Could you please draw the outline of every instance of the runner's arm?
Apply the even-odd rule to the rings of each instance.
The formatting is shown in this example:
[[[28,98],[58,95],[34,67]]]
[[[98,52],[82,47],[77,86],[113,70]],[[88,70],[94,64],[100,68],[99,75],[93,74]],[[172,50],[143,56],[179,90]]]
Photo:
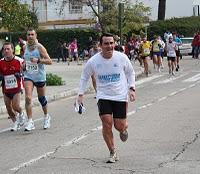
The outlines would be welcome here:
[[[40,45],[39,48],[40,53],[41,57],[42,58],[38,59],[37,63],[43,63],[41,64],[51,65],[52,63],[52,61],[48,53],[47,52],[46,48],[44,46]]]
[[[92,74],[92,69],[90,61],[88,61],[85,66],[82,72],[80,81],[79,86],[79,90],[78,95],[83,95],[85,91],[87,84],[89,80],[89,79],[93,73]]]

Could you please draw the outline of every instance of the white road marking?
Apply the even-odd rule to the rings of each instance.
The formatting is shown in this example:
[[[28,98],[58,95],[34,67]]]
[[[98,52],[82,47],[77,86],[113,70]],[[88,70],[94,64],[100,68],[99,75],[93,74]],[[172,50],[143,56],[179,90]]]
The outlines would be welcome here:
[[[156,84],[164,84],[172,82],[187,75],[189,73],[184,73],[186,74],[183,74],[179,76],[171,76],[170,78],[160,81],[153,83]]]
[[[10,169],[12,171],[17,171],[22,168],[25,167],[29,166],[34,163],[42,159],[46,158],[52,154],[56,153],[58,149],[62,147],[66,147],[74,144],[77,143],[83,139],[87,138],[89,135],[102,129],[102,126],[97,126],[99,127],[94,128],[83,134],[72,139],[72,140],[65,143],[59,146],[53,151],[48,152],[36,158],[30,160],[26,162],[22,163],[15,167]],[[198,84],[200,83],[200,82],[197,82],[197,83],[187,86],[189,87],[183,88],[182,88],[167,95],[149,103],[139,107],[132,111],[127,113],[128,116],[135,114],[138,111],[142,109],[144,109],[158,102],[160,102],[179,93],[190,88],[194,87]]]
[[[135,84],[137,85],[135,86],[139,85],[144,84],[142,83],[148,82],[155,79],[163,76],[164,75],[154,75],[140,80],[138,82],[137,80]]]
[[[186,82],[194,82],[200,80],[200,73],[198,74],[197,74],[193,76],[192,77],[185,80],[183,81]]]

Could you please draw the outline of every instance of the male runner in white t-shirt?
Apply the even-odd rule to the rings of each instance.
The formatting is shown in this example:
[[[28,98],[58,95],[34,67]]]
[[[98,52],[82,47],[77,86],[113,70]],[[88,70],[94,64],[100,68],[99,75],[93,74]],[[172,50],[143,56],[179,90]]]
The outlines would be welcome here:
[[[96,79],[97,87],[97,93],[96,97],[98,102],[99,115],[102,121],[102,131],[103,137],[105,141],[110,152],[108,163],[113,163],[118,160],[114,143],[112,128],[113,125],[120,133],[120,137],[122,141],[126,141],[128,137],[128,133],[127,131],[128,125],[126,117],[127,116],[128,94],[131,102],[135,101],[135,73],[131,63],[127,56],[123,53],[117,52],[119,51],[114,51],[115,43],[114,38],[112,34],[107,33],[100,36],[100,46],[102,51],[96,54],[88,60],[83,70],[80,81],[80,86],[77,100],[80,105],[83,101],[83,96],[88,80],[93,73]]]

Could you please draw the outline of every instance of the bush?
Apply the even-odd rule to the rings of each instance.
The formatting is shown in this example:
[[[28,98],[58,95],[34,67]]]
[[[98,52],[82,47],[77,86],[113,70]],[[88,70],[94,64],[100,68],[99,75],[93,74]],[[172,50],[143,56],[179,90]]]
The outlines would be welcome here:
[[[44,30],[38,30],[37,33],[37,37],[39,42],[44,45],[51,58],[57,58],[58,54],[59,55],[58,51],[60,51],[58,48],[59,42],[63,43],[64,42],[68,43],[72,41],[74,39],[72,38],[77,38],[78,42],[79,52],[80,54],[86,47],[87,49],[87,44],[89,36],[90,36],[95,40],[97,40],[99,36],[99,33],[92,29],[82,29],[72,28],[70,29],[64,29]],[[1,32],[0,35],[0,39],[4,39],[5,41],[6,36],[13,42],[11,43],[15,43],[17,42],[19,37],[20,37],[25,40],[26,40],[26,32],[11,32],[13,33],[5,32]]]
[[[192,37],[194,33],[198,31],[200,28],[200,16],[192,16],[192,17],[174,18],[162,21],[161,20],[150,22],[150,24],[148,28],[148,35],[151,39],[154,35],[158,35],[163,36],[163,34],[167,31],[173,32],[175,31],[179,34],[183,35],[186,37]]]
[[[62,78],[55,74],[49,73],[46,75],[46,78],[47,86],[58,86],[66,84],[64,83],[66,82],[62,80]]]

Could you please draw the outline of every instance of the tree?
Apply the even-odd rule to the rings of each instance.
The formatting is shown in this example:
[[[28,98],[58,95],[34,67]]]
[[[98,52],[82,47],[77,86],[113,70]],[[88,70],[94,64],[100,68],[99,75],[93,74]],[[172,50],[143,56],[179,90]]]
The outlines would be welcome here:
[[[117,33],[118,31],[118,17],[119,19],[118,12],[118,1],[116,0],[73,0],[75,1],[80,2],[87,4],[92,10],[94,14],[94,21],[97,17],[98,21],[98,23],[102,32],[112,32]],[[143,24],[149,21],[150,9],[149,7],[144,7],[144,3],[137,3],[133,5],[128,1],[130,0],[124,0],[125,7],[124,10],[123,23],[123,27],[122,29],[124,33],[139,31],[143,28]],[[69,3],[69,0],[63,0],[60,9],[60,13],[62,13],[66,4]],[[99,7],[97,11],[97,6]]]
[[[23,31],[30,27],[37,28],[38,28],[38,22],[37,17],[34,12],[29,10],[28,6],[24,4],[21,4],[17,1],[19,0],[0,0],[0,7],[1,11],[0,16],[2,19],[0,24],[0,28],[4,28],[11,32],[18,31]]]
[[[166,0],[159,0],[158,9],[158,20],[165,20],[166,5]]]

